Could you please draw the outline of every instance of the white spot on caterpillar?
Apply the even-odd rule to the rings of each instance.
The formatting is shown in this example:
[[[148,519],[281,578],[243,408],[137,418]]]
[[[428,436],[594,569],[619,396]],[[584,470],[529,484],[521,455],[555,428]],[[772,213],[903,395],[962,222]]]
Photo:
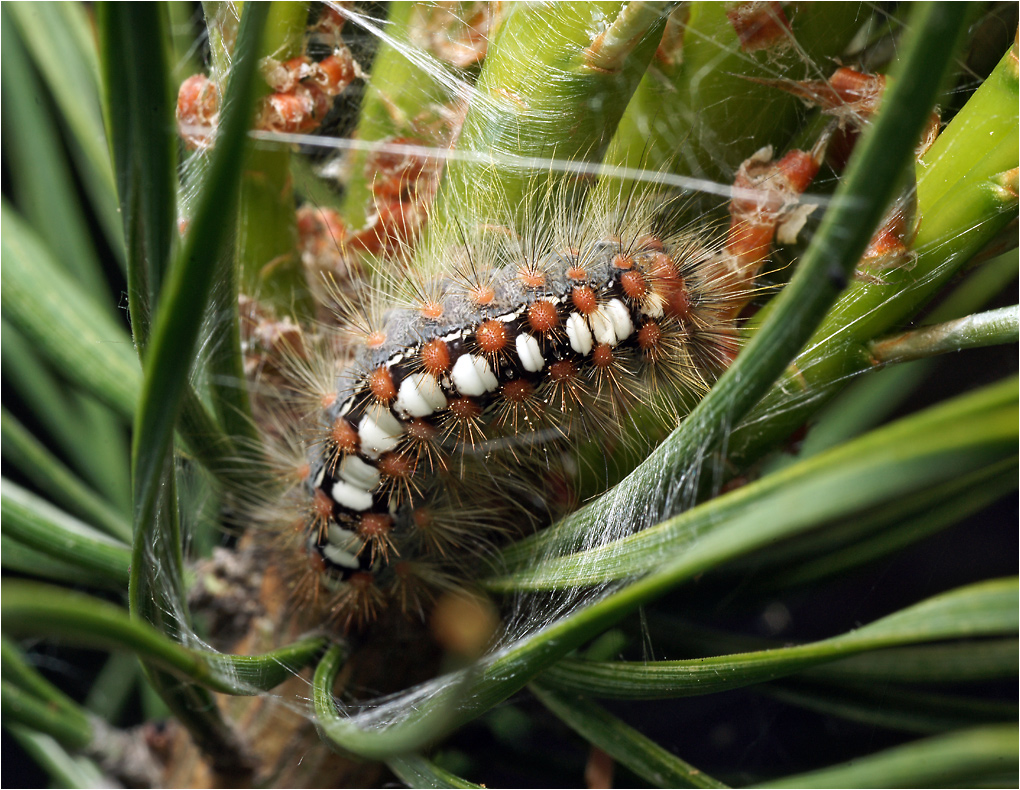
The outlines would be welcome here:
[[[534,337],[526,333],[522,333],[517,336],[515,343],[517,351],[523,367],[530,372],[538,372],[544,367],[545,361],[541,354],[539,343]]]
[[[597,342],[615,346],[618,342],[618,340],[611,317],[603,307],[600,307],[589,316],[589,321],[592,332]]]
[[[330,524],[328,531],[328,540],[333,546],[348,549],[354,549],[354,554],[364,544],[355,532],[341,527],[336,524]]]
[[[403,432],[402,426],[394,416],[384,407],[377,407],[372,415],[366,414],[360,421],[358,430],[361,441],[362,453],[371,458],[377,458],[380,454],[396,447]]]
[[[578,313],[575,312],[570,314],[566,322],[566,328],[569,341],[571,348],[576,352],[582,355],[587,355],[591,350],[593,346],[593,342],[592,335],[584,318]]]
[[[463,396],[479,396],[498,388],[499,383],[487,361],[481,357],[469,354],[463,354],[455,363],[450,375],[453,383],[459,393]]]
[[[372,496],[370,492],[339,479],[334,483],[331,494],[333,500],[342,506],[355,511],[366,511],[372,506]]]
[[[380,475],[377,469],[354,455],[346,455],[341,464],[339,472],[340,477],[351,485],[370,491],[376,487],[380,480]]]
[[[322,547],[322,551],[326,558],[334,564],[345,568],[354,569],[360,568],[360,564],[355,554],[340,547],[359,547],[360,541],[353,532],[332,525],[329,530],[327,543]]]
[[[621,342],[632,334],[634,330],[633,323],[630,312],[626,305],[620,300],[615,298],[610,300],[606,308],[606,312],[612,323],[616,337],[617,342]]]
[[[323,555],[333,564],[344,568],[355,569],[359,568],[359,563],[356,557],[348,552],[339,549],[328,544],[322,548]]]
[[[418,373],[407,377],[402,381],[393,409],[405,417],[424,417],[446,407],[447,400],[435,378],[426,373]]]
[[[664,299],[659,293],[649,293],[642,304],[641,309],[642,314],[646,315],[652,318],[661,318],[664,314]]]

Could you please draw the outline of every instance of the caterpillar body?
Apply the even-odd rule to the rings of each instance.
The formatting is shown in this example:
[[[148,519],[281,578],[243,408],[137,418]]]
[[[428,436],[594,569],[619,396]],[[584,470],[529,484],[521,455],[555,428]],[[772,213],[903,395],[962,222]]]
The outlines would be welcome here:
[[[748,298],[747,272],[736,269],[718,234],[702,229],[669,230],[669,202],[651,197],[633,201],[624,212],[596,188],[584,220],[548,224],[541,234],[487,218],[477,221],[469,239],[437,238],[405,280],[340,298],[341,337],[357,336],[356,350],[339,368],[326,361],[309,366],[337,373],[324,376],[302,433],[310,447],[306,473],[289,498],[302,500],[301,548],[327,594],[324,601],[334,619],[347,628],[372,622],[389,603],[416,614],[435,593],[470,575],[478,557],[503,533],[527,531],[549,520],[572,497],[562,466],[578,441],[641,442],[641,428],[630,416],[637,405],[650,406],[661,423],[670,427],[737,353],[736,315]],[[352,343],[330,337],[327,354]]]
[[[536,175],[534,187],[522,202],[492,194],[462,200],[454,221],[431,222],[442,167],[426,155],[405,154],[414,137],[390,139],[394,152],[371,155],[376,215],[364,229],[349,233],[331,212],[299,211],[299,227],[310,232],[308,250],[336,249],[349,262],[367,253],[389,255],[374,267],[384,282],[364,286],[355,276],[332,289],[338,325],[295,343],[274,368],[290,374],[281,414],[267,422],[285,436],[292,488],[255,520],[272,522],[266,532],[275,548],[282,539],[295,602],[348,630],[369,624],[390,608],[420,616],[439,591],[462,586],[501,535],[531,531],[565,511],[575,499],[571,453],[580,442],[648,444],[647,425],[632,416],[638,407],[662,427],[673,427],[738,352],[737,319],[777,231],[794,238],[810,209],[796,200],[817,172],[825,146],[773,161],[770,147],[757,152],[738,169],[728,231],[682,226],[677,198],[626,187],[608,177],[590,190],[583,177]],[[309,406],[294,421],[295,401]],[[296,127],[262,125],[279,134]]]

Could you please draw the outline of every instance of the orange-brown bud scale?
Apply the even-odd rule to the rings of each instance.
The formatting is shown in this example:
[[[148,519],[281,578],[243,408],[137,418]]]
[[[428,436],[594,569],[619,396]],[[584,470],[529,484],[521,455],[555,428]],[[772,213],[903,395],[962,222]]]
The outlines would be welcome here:
[[[179,89],[177,105],[178,118],[209,120],[218,110],[218,90],[205,74],[195,74],[183,81]]]
[[[859,269],[863,270],[888,268],[909,258],[908,243],[916,231],[916,227],[911,227],[908,218],[909,208],[900,204],[888,213],[882,225],[877,229],[863,255]]]
[[[276,93],[269,96],[264,100],[263,109],[258,125],[261,129],[285,133],[295,133],[307,130],[314,127],[312,116],[313,109],[307,97],[286,93]]]
[[[847,67],[840,67],[832,75],[829,80],[829,85],[841,101],[848,104],[854,104],[857,111],[871,115],[877,110],[886,87],[886,79],[884,75],[863,73]]]
[[[775,166],[776,173],[785,177],[787,189],[799,195],[803,193],[817,175],[821,163],[816,161],[810,153],[798,150],[793,150],[786,154]]]
[[[190,148],[199,148],[207,146],[211,143],[218,112],[219,96],[216,86],[204,74],[196,74],[183,81],[179,90],[177,102],[176,115],[180,134]]]
[[[345,23],[346,19],[341,13],[334,8],[329,6],[324,6],[314,27],[315,30],[334,37],[339,37]]]
[[[818,173],[823,150],[811,153],[795,150],[790,152],[777,162],[769,161],[767,149],[763,149],[742,164],[735,179],[734,186],[757,194],[749,196],[745,194],[734,198],[730,208],[732,217],[725,250],[733,259],[726,267],[734,275],[729,282],[720,284],[724,291],[728,289],[735,292],[748,287],[770,251],[778,227],[790,216],[800,196]]]
[[[769,253],[775,233],[775,223],[761,223],[735,217],[731,221],[726,248],[727,252],[736,257],[740,269],[755,264],[764,259]]]
[[[752,52],[775,47],[788,43],[792,35],[790,24],[786,17],[781,2],[741,2],[730,5],[726,10],[726,15],[738,36],[742,51]]]
[[[349,56],[345,57],[334,54],[325,58],[317,64],[317,70],[313,74],[313,78],[318,85],[331,94],[335,95],[344,89],[354,79],[355,75],[353,64]]]

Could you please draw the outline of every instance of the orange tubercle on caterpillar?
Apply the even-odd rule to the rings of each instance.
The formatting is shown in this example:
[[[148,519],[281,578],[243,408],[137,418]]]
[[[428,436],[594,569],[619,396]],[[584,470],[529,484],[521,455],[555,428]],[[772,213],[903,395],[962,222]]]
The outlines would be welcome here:
[[[446,342],[439,338],[435,338],[423,344],[420,354],[423,369],[431,376],[438,377],[447,371],[450,365],[450,354]]]
[[[587,279],[587,272],[583,266],[575,265],[568,268],[566,275],[571,280],[583,281]]]
[[[649,290],[643,274],[637,271],[629,271],[622,275],[620,279],[622,288],[625,294],[629,299],[639,301],[643,299],[647,294]]]
[[[546,277],[544,272],[539,269],[533,264],[523,264],[518,270],[518,275],[522,284],[529,289],[540,289],[546,285]]]
[[[541,300],[533,303],[528,308],[527,314],[529,325],[534,332],[541,334],[548,334],[558,327],[559,323],[559,318],[558,311],[555,305],[546,300]]]
[[[623,270],[630,270],[634,265],[633,259],[630,255],[622,254],[622,253],[615,256],[612,262],[612,265],[617,268]]]
[[[342,418],[338,418],[333,421],[329,434],[328,441],[337,454],[354,453],[358,451],[360,444],[360,437],[348,421]],[[335,403],[335,399],[325,408],[329,408]]]
[[[420,313],[424,318],[435,321],[439,320],[442,316],[443,312],[442,304],[434,300],[429,300],[424,302],[423,302],[419,308]]]
[[[575,308],[583,315],[588,315],[594,312],[598,308],[599,304],[594,292],[589,286],[579,286],[572,289],[571,294],[571,300]]]
[[[495,298],[495,291],[490,285],[484,284],[479,284],[472,287],[469,291],[469,295],[472,302],[477,306],[482,307],[490,305]]]
[[[369,375],[369,388],[374,398],[381,403],[387,403],[397,397],[397,391],[394,385],[392,377],[389,370],[384,367],[379,367]]]
[[[505,349],[507,345],[507,333],[502,323],[496,320],[488,319],[479,326],[475,333],[475,340],[480,350],[489,355],[493,355]]]

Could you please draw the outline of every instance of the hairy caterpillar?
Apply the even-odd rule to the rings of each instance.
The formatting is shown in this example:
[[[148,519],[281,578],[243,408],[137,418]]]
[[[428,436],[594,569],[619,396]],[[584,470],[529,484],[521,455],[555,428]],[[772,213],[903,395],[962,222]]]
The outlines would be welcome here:
[[[495,230],[495,240],[454,251],[465,259],[438,279],[414,283],[406,290],[419,293],[417,304],[386,309],[378,326],[369,326],[352,364],[340,374],[339,391],[319,419],[325,424],[309,476],[312,516],[307,537],[314,562],[322,561],[328,578],[363,587],[353,610],[338,615],[345,621],[368,619],[377,601],[366,592],[370,585],[399,585],[405,557],[419,555],[442,561],[449,552],[481,546],[502,521],[535,521],[556,480],[556,449],[583,431],[586,437],[625,435],[627,408],[654,396],[673,404],[688,391],[703,389],[735,349],[732,317],[735,296],[722,277],[711,275],[714,252],[695,235],[653,236],[651,228],[622,230],[596,224],[525,241],[511,228]]]
[[[482,216],[455,234],[436,234],[404,279],[358,288],[355,296],[335,290],[340,329],[321,337],[306,359],[289,361],[293,377],[316,388],[300,430],[311,450],[294,489],[285,497],[308,515],[291,550],[307,554],[310,567],[324,585],[327,615],[346,628],[365,625],[395,600],[402,611],[421,614],[424,603],[464,573],[463,564],[504,532],[519,534],[540,525],[571,501],[570,484],[562,469],[576,441],[642,444],[642,425],[630,414],[640,403],[669,428],[737,353],[737,315],[749,298],[761,256],[777,227],[794,215],[795,196],[817,168],[817,161],[799,152],[776,164],[763,151],[741,171],[748,186],[765,171],[768,188],[733,209],[736,218],[728,237],[702,228],[670,229],[670,204],[657,196],[622,198],[619,187],[603,185],[587,196],[584,212],[570,211],[578,196],[539,198],[533,227],[514,226],[510,211],[503,217]],[[330,363],[339,348],[348,360]]]
[[[413,140],[396,139],[370,157],[376,213],[366,231],[348,232],[334,212],[307,206],[300,211],[304,248],[312,261],[338,254],[347,266],[361,249],[382,254],[375,283],[365,284],[355,276],[332,287],[335,328],[277,342],[271,369],[286,381],[267,422],[286,438],[287,477],[295,482],[278,503],[252,515],[276,544],[282,539],[296,601],[346,630],[369,624],[394,603],[401,613],[421,616],[438,593],[469,582],[472,567],[501,536],[526,533],[566,511],[574,499],[571,453],[579,442],[649,446],[647,420],[671,429],[737,353],[737,316],[754,291],[754,281],[777,231],[792,240],[810,209],[796,200],[818,170],[825,145],[773,162],[770,148],[759,151],[739,168],[729,230],[725,234],[684,218],[682,202],[660,191],[645,193],[605,177],[596,187],[576,175],[536,180],[523,200],[492,194],[453,223],[431,228],[418,243],[442,167],[416,149]],[[322,93],[321,67],[305,58],[272,65],[268,80],[278,92],[265,101],[258,125],[272,132],[301,131],[315,113],[286,126],[275,109],[302,95],[302,73],[312,94]],[[190,140],[202,143],[189,108],[178,106]],[[297,76],[288,82],[276,72],[285,66]],[[336,11],[324,17],[336,37]],[[194,85],[184,85],[181,96],[195,94]]]

